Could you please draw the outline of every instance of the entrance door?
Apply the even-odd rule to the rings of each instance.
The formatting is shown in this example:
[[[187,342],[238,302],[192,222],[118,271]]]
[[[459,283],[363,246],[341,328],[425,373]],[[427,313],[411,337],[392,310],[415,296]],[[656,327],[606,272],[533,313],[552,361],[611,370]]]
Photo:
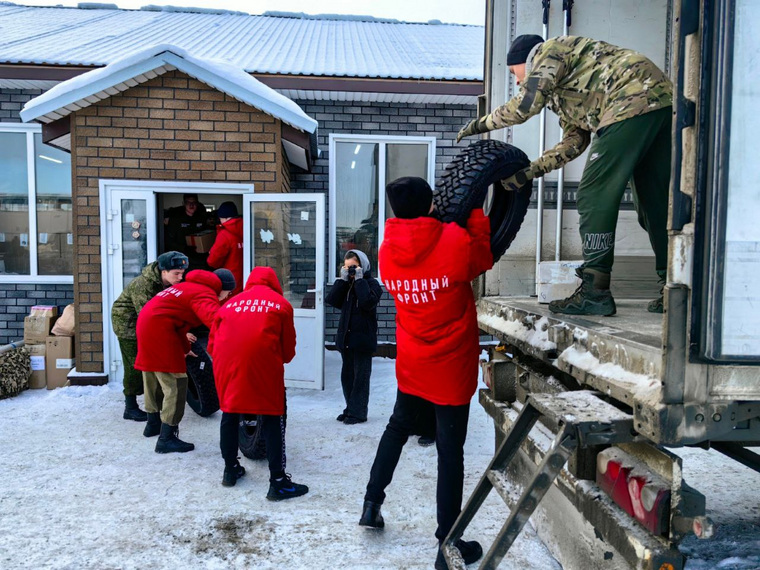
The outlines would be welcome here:
[[[103,271],[104,297],[112,303],[132,279],[139,275],[144,267],[155,260],[157,256],[156,200],[153,190],[114,190],[103,193],[102,209],[105,213],[106,222],[105,226],[106,234],[101,251],[104,256]],[[111,331],[110,313],[104,320],[104,339],[108,339],[107,344],[106,363],[111,363],[105,368],[114,382],[121,382],[123,375],[123,368],[117,339]]]
[[[246,277],[254,266],[269,266],[274,270],[282,286],[285,298],[293,305],[297,338],[296,357],[285,368],[286,386],[324,389],[324,310],[323,306],[325,249],[325,207],[323,194],[255,194],[244,196],[244,269]]]

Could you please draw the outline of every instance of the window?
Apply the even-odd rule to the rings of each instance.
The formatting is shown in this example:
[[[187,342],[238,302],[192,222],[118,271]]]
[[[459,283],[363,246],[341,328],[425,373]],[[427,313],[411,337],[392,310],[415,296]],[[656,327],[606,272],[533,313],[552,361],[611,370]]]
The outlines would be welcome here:
[[[378,137],[355,135],[330,135],[329,169],[330,173],[330,275],[337,276],[345,254],[349,249],[358,249],[368,254],[374,275],[378,276],[377,265],[378,251],[382,238],[385,220],[394,216],[384,190],[387,183],[403,176],[416,176],[424,178],[433,186],[435,165],[435,137]]]
[[[0,124],[0,281],[38,281],[71,282],[73,270],[73,241],[70,154],[43,143],[39,125]]]

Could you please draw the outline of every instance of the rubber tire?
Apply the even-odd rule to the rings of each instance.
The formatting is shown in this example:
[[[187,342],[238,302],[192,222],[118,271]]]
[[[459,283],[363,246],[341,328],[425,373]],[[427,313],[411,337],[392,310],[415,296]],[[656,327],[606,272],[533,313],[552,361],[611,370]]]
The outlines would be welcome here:
[[[461,151],[446,168],[445,173],[435,188],[433,200],[439,217],[443,222],[454,222],[464,227],[473,209],[483,207],[491,220],[491,249],[495,263],[504,254],[516,236],[526,215],[532,192],[532,180],[517,191],[505,191],[498,182],[529,166],[530,161],[523,151],[509,144],[496,140],[478,140]],[[495,185],[491,203],[484,205],[490,185]]]
[[[208,417],[220,409],[218,397],[215,385],[211,358],[200,343],[195,342],[191,349],[198,357],[186,357],[187,372],[188,378],[187,403],[200,417]]]
[[[256,426],[248,426],[245,418],[241,415],[239,427],[239,435],[238,446],[241,453],[249,459],[256,460],[266,459],[266,445],[261,433],[261,415],[256,415]],[[285,424],[287,428],[287,398],[285,401],[285,412],[284,416]]]

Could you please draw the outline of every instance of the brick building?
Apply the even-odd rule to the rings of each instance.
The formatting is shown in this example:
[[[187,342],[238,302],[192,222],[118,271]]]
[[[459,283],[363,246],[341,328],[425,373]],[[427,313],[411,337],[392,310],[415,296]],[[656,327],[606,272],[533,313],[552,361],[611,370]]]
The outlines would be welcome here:
[[[0,20],[10,24],[33,13],[40,26],[39,38],[0,40],[0,137],[11,143],[25,141],[26,154],[0,151],[0,163],[32,165],[13,180],[0,181],[0,217],[13,215],[15,230],[3,221],[0,278],[0,343],[19,338],[24,314],[42,299],[55,304],[77,303],[77,371],[98,376],[119,373],[109,341],[108,305],[139,268],[160,253],[165,235],[160,213],[179,207],[183,193],[196,192],[210,210],[226,199],[236,202],[247,220],[249,264],[278,264],[295,307],[306,317],[321,305],[322,293],[335,277],[339,257],[353,246],[367,250],[374,262],[388,208],[382,191],[386,181],[401,175],[418,174],[433,182],[456,151],[454,140],[459,127],[475,114],[476,95],[481,92],[482,27],[394,23],[367,18],[344,19],[0,6]],[[150,37],[171,38],[212,21],[193,45],[151,47]],[[394,342],[393,302],[387,297],[380,308],[380,342]],[[258,34],[263,41],[228,56],[221,47],[234,44],[226,34]],[[316,326],[330,343],[338,315],[328,308],[306,328]],[[139,65],[162,54],[170,54],[160,67]],[[319,40],[321,32],[336,41],[340,52]],[[284,245],[263,236],[282,231]],[[229,80],[236,73],[253,79],[246,92],[245,80]],[[280,29],[280,34],[263,33],[261,26]],[[77,24],[60,25],[61,13]],[[26,188],[13,193],[26,176]],[[36,216],[27,205],[37,202]]]

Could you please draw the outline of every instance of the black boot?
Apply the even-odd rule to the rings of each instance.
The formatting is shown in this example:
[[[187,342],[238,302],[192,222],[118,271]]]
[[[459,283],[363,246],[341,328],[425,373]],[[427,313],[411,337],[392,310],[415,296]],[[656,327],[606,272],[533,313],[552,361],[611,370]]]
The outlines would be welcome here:
[[[366,500],[365,499],[363,506],[363,511],[359,522],[359,526],[363,526],[378,529],[384,529],[384,520],[381,513],[381,504]]]
[[[664,313],[664,292],[665,280],[663,275],[659,280],[660,286],[659,297],[653,300],[648,303],[647,308],[648,312],[653,313],[657,313],[661,314]]]
[[[143,435],[146,437],[152,437],[160,434],[161,426],[160,413],[156,412],[157,413],[147,413],[147,423],[144,430]]]
[[[455,546],[459,551],[466,565],[472,564],[481,558],[483,553],[481,545],[476,541],[465,541],[460,539],[456,541]],[[439,549],[434,568],[437,570],[449,570],[449,567],[446,561],[442,550]]]
[[[126,420],[131,420],[140,422],[147,421],[147,414],[139,408],[135,394],[130,396],[125,395],[125,409],[122,417]]]
[[[309,490],[308,486],[292,482],[290,474],[283,474],[281,477],[270,479],[270,486],[266,498],[273,501],[279,501],[297,497],[307,494]]]
[[[222,485],[228,487],[235,486],[238,479],[242,477],[245,473],[245,468],[236,460],[234,464],[225,467],[222,481]]]
[[[581,284],[571,296],[563,300],[553,301],[549,304],[549,310],[554,313],[577,315],[592,315],[611,316],[616,313],[616,306],[609,289],[610,275],[593,270],[578,268],[575,273],[583,280]]]
[[[156,453],[188,452],[194,449],[194,444],[185,442],[181,440],[177,437],[178,431],[178,427],[162,423],[161,425],[159,438],[155,449]]]

